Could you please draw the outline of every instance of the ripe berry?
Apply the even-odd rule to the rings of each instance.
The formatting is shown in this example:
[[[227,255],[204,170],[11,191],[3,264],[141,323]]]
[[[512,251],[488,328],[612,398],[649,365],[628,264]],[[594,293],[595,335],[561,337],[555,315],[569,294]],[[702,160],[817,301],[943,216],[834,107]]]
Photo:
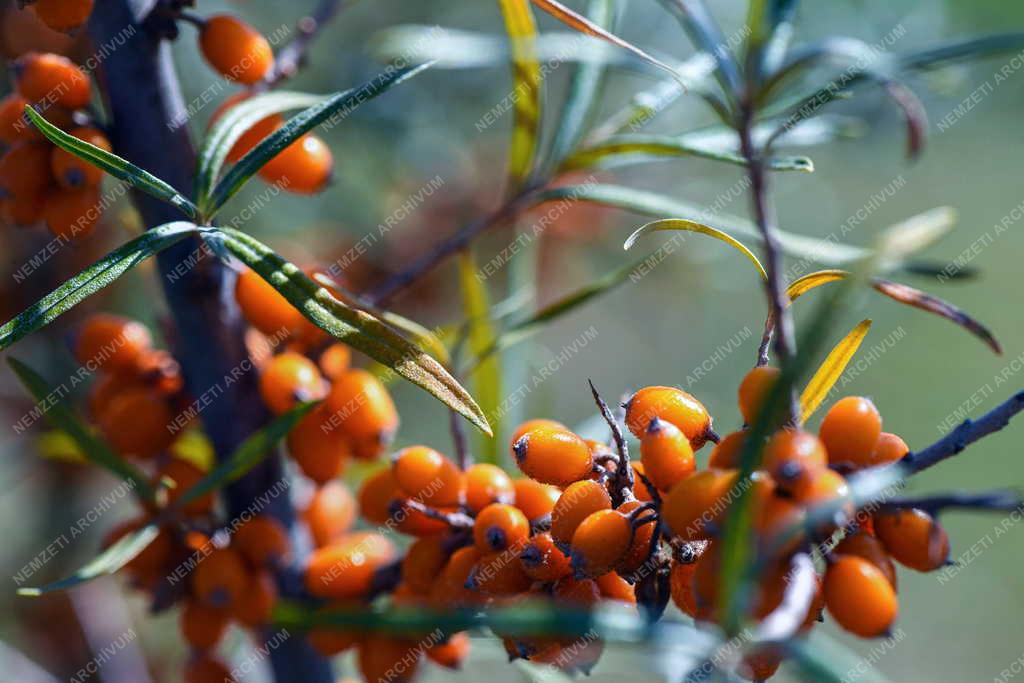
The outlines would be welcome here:
[[[637,499],[642,502],[649,502],[654,499],[644,480],[646,473],[642,463],[631,460],[631,466],[634,472],[634,487],[633,492]]]
[[[784,489],[789,489],[798,480],[810,472],[826,467],[828,463],[828,455],[822,442],[814,435],[801,430],[784,429],[775,433],[768,441],[764,451],[762,466]]]
[[[84,24],[88,20],[93,8],[94,0],[36,0],[32,7],[39,19],[53,30],[63,32],[70,32]]]
[[[351,367],[351,348],[341,342],[336,342],[327,347],[320,355],[318,361],[321,371],[325,377],[331,380],[335,380],[339,377]]]
[[[577,574],[593,577],[612,571],[630,548],[632,541],[632,531],[629,519],[617,510],[599,510],[587,516],[578,526],[572,535],[571,548],[572,565]]]
[[[599,576],[595,579],[603,597],[609,600],[613,600],[635,605],[637,601],[634,586],[627,581],[615,572],[610,572]]]
[[[711,452],[708,467],[718,469],[736,469],[740,468],[740,462],[747,432],[739,429],[724,436]]]
[[[148,459],[166,449],[175,440],[175,435],[168,428],[174,417],[166,399],[156,392],[144,387],[132,387],[111,398],[97,418],[100,430],[111,447],[120,454]]]
[[[260,515],[251,518],[236,529],[232,538],[232,547],[236,548],[253,567],[272,567],[282,562],[290,552],[290,543],[286,529],[275,519],[266,515]]]
[[[14,75],[19,93],[30,102],[43,102],[52,103],[72,110],[87,107],[91,98],[91,85],[88,77],[81,69],[68,59],[58,54],[30,52],[21,56],[14,64]]]
[[[744,378],[739,386],[738,395],[739,408],[745,424],[751,424],[755,421],[763,403],[771,391],[773,385],[780,375],[779,369],[767,366],[759,366],[751,370]]]
[[[351,369],[335,380],[326,401],[328,408],[346,434],[355,440],[368,439],[382,445],[388,444],[397,429],[399,421],[398,414],[390,395],[382,383],[370,373],[361,369]]]
[[[783,554],[794,552],[803,539],[801,534],[797,531],[803,527],[803,521],[806,515],[806,509],[789,498],[772,494],[755,499],[754,510],[754,526],[760,537],[768,544],[783,543],[780,549]]]
[[[145,354],[151,349],[152,338],[147,327],[139,322],[115,315],[101,313],[90,316],[80,328],[78,332],[75,347],[76,360],[84,366],[95,365],[112,372],[125,372],[133,370]]]
[[[79,239],[89,236],[93,231],[102,211],[101,199],[97,188],[88,186],[75,189],[66,189],[49,192],[45,198],[43,206],[43,217],[50,232],[56,236],[68,240]]]
[[[893,588],[897,588],[897,576],[895,567],[884,545],[875,537],[863,531],[858,531],[847,536],[835,546],[832,552],[836,555],[850,555],[860,557],[870,562],[882,571]]]
[[[371,635],[359,640],[357,647],[357,658],[358,666],[364,680],[368,682],[409,683],[414,679],[421,660],[422,648],[412,641],[393,638],[380,635]]]
[[[443,539],[435,536],[419,538],[410,545],[402,563],[402,580],[410,589],[419,594],[425,594],[429,592],[435,580],[439,575],[448,559],[449,554],[445,549],[445,543]]]
[[[865,462],[858,464],[860,468],[872,467],[887,464],[898,461],[910,452],[909,447],[902,438],[894,434],[886,432],[882,432],[879,437],[875,447]]]
[[[686,436],[675,425],[655,417],[650,422],[641,440],[641,460],[645,473],[656,487],[662,491],[668,491],[677,483],[693,473],[696,467],[693,451]]]
[[[309,557],[305,577],[306,588],[314,596],[327,599],[344,600],[363,597],[369,591],[375,571],[395,558],[395,549],[390,540],[380,534],[358,531],[332,544],[316,550]]]
[[[221,14],[210,17],[203,24],[200,34],[200,48],[203,55],[210,65],[224,77],[248,85],[252,85],[262,80],[273,66],[274,60],[272,48],[264,36],[246,23],[233,16]]]
[[[267,406],[276,414],[282,414],[294,407],[298,401],[314,400],[322,396],[324,389],[324,381],[316,365],[307,358],[298,353],[286,351],[272,358],[263,369],[259,382],[260,393]]]
[[[358,494],[359,511],[366,520],[375,524],[385,524],[391,516],[391,504],[399,495],[398,487],[391,468],[389,467],[377,471],[365,479],[361,485]]]
[[[284,125],[283,117],[277,114],[272,114],[258,121],[242,133],[227,154],[226,161],[230,163],[236,163],[247,154],[261,142]]]
[[[50,156],[50,165],[53,176],[60,186],[69,189],[85,186],[97,186],[102,181],[104,172],[98,167],[62,149],[54,147]],[[108,152],[112,150],[110,143],[106,136],[97,129],[89,127],[79,127],[68,132],[73,136]]]
[[[867,638],[879,636],[888,630],[897,616],[898,607],[895,589],[880,569],[864,558],[848,555],[839,557],[829,567],[825,575],[824,590],[826,606],[830,613],[843,628],[861,637]]]
[[[186,666],[184,674],[184,683],[232,683],[235,679],[230,669],[220,662],[207,656],[201,656],[194,659]]]
[[[340,429],[331,429],[327,421],[329,416],[325,404],[320,404],[304,415],[289,433],[287,438],[288,452],[305,475],[318,484],[324,484],[333,480],[341,475],[352,456],[351,446]]]
[[[566,486],[587,476],[593,467],[593,460],[591,452],[585,441],[574,433],[564,428],[541,425],[526,432],[513,445],[513,454],[520,469],[528,476],[542,483],[560,486]]]
[[[194,648],[203,652],[213,648],[219,643],[227,629],[229,622],[228,614],[225,610],[208,606],[193,600],[185,600],[180,615],[180,628],[183,638]]]
[[[783,657],[782,653],[776,648],[770,647],[761,647],[745,655],[737,668],[738,675],[746,680],[755,681],[764,681],[774,676],[781,664]]]
[[[300,329],[305,320],[301,312],[293,306],[255,271],[247,269],[239,273],[235,288],[235,298],[247,322],[265,335],[275,337],[282,336]]]
[[[673,560],[670,577],[671,597],[676,606],[682,611],[692,617],[697,617],[697,606],[692,584],[693,578],[696,568],[696,563],[681,563]]]
[[[569,429],[565,425],[554,420],[543,418],[536,418],[527,420],[520,424],[514,432],[510,441],[511,447],[525,434],[535,428],[544,427],[550,429]]]
[[[716,522],[721,519],[733,497],[733,488],[738,480],[738,472],[734,470],[718,470],[711,469],[698,472],[676,485],[665,498],[662,510],[662,518],[674,534],[687,541],[701,540],[708,537],[707,525]]]
[[[27,100],[17,93],[10,93],[0,100],[0,141],[10,146],[20,140],[38,139],[40,133],[28,120],[24,112],[25,107],[29,104]]]
[[[435,663],[448,669],[459,670],[469,654],[471,644],[469,636],[466,632],[459,632],[450,636],[445,642],[430,647],[426,652],[426,656]]]
[[[483,463],[470,466],[466,471],[464,478],[466,504],[470,511],[475,513],[492,503],[496,502],[512,504],[515,500],[515,489],[511,479],[499,466]]]
[[[649,386],[636,392],[626,404],[626,423],[631,432],[638,438],[642,438],[645,430],[655,417],[673,424],[686,436],[694,450],[698,450],[706,441],[712,426],[712,420],[706,409],[698,400],[688,393],[677,388],[661,386]]]
[[[624,574],[628,574],[637,571],[649,557],[651,549],[652,537],[657,525],[649,522],[634,528],[632,542],[627,552],[616,566],[616,570]],[[624,514],[628,514],[640,507],[643,503],[639,501],[625,501],[617,510]]]
[[[233,608],[232,615],[239,623],[251,628],[256,628],[266,625],[271,621],[274,609],[278,600],[278,592],[277,585],[272,574],[268,571],[261,570],[251,574],[246,590],[246,597]]]
[[[42,192],[29,194],[17,195],[0,199],[0,208],[4,219],[7,223],[19,226],[34,225],[43,219],[46,195]]]
[[[868,398],[850,396],[842,398],[832,406],[821,423],[819,434],[827,449],[830,465],[855,464],[869,458],[875,447],[881,432],[882,420],[875,406]]]
[[[280,152],[259,170],[260,177],[266,182],[278,186],[287,191],[299,194],[314,194],[322,190],[330,180],[333,168],[333,157],[331,151],[323,140],[314,134],[307,133]]]
[[[324,657],[333,657],[357,645],[360,636],[354,631],[327,627],[321,628],[312,628],[307,632],[306,637],[311,647]],[[352,607],[344,603],[328,603],[324,609],[329,609],[333,606],[340,607]]]
[[[18,141],[0,157],[0,188],[6,196],[35,196],[45,191],[50,186],[52,178],[49,161],[51,147],[48,143],[39,141]]]
[[[481,556],[474,544],[459,549],[452,553],[444,567],[431,587],[429,596],[430,602],[435,608],[447,608],[471,605],[479,602],[479,595],[465,587]]]
[[[181,458],[171,458],[161,466],[156,475],[156,482],[166,487],[166,492],[168,505],[173,505],[205,476],[205,472],[192,463]],[[215,501],[215,493],[211,491],[191,501],[184,506],[183,511],[188,515],[198,515],[209,514],[213,509]]]
[[[792,498],[802,505],[809,507],[847,498],[850,493],[848,485],[842,475],[830,469],[818,469],[810,472],[804,477],[799,480],[792,490]]]
[[[592,480],[582,480],[572,484],[565,489],[553,509],[551,516],[551,527],[550,532],[555,541],[565,544],[570,543],[577,528],[583,520],[593,513],[602,510],[610,510],[612,506],[611,498],[603,486]]]
[[[411,446],[400,451],[395,455],[392,465],[393,474],[401,492],[406,496],[434,507],[446,507],[459,505],[462,483],[462,474],[457,465],[448,458],[435,450],[425,446]]]
[[[521,510],[528,520],[532,521],[550,514],[561,493],[557,487],[540,483],[528,478],[523,477],[513,481],[515,506]]]
[[[479,512],[476,517],[473,530],[474,542],[481,553],[496,552],[511,548],[520,551],[530,537],[530,524],[526,516],[517,508],[507,504],[493,503]]]
[[[874,515],[874,529],[878,538],[896,561],[912,569],[922,572],[932,571],[944,565],[949,558],[950,546],[948,535],[939,523],[925,511],[917,509],[902,509],[894,511],[884,511]]]
[[[191,586],[196,598],[207,606],[231,609],[245,596],[249,578],[249,572],[240,553],[230,548],[217,548],[201,559],[196,565],[191,576]]]
[[[531,579],[525,572],[518,558],[519,548],[482,555],[470,574],[467,585],[474,590],[489,596],[508,596],[523,592],[530,586]]]
[[[600,588],[595,580],[588,578],[578,579],[572,576],[566,576],[556,582],[552,590],[552,595],[556,601],[566,603],[581,608],[590,607],[598,603],[602,597]]]
[[[520,554],[520,562],[528,576],[538,581],[548,582],[556,580],[568,575],[572,571],[570,558],[557,547],[550,533],[545,532],[533,536]]]
[[[321,547],[338,539],[350,529],[357,515],[356,502],[347,485],[343,481],[334,480],[327,483],[317,489],[302,514],[303,519],[307,525],[316,546]]]

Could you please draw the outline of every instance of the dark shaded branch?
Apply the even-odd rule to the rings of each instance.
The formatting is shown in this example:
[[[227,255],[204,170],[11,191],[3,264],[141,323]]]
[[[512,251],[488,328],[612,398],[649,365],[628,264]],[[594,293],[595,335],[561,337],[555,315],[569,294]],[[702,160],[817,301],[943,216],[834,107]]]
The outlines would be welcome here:
[[[274,66],[260,87],[265,88],[273,87],[282,81],[294,76],[307,61],[309,48],[323,28],[328,23],[344,9],[354,4],[355,0],[322,0],[313,12],[299,20],[296,27],[296,37],[290,42],[276,55]]]
[[[912,508],[919,509],[934,515],[944,510],[954,508],[974,510],[1012,512],[1017,510],[1021,510],[1024,502],[1019,492],[1012,490],[995,490],[981,493],[953,493],[914,498],[894,498],[880,504],[880,509],[903,509]]]
[[[632,495],[635,482],[626,440],[619,424],[611,412],[608,406],[601,397],[593,382],[588,380],[593,396],[603,418],[610,428],[617,450],[619,458],[615,475],[617,496]]]

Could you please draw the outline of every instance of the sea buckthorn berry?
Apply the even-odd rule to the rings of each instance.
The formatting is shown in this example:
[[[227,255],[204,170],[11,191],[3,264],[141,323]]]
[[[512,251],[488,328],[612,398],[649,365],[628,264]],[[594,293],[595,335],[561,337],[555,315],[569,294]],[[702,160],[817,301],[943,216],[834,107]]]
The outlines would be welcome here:
[[[359,640],[357,647],[357,658],[358,666],[364,680],[370,683],[410,683],[414,678],[419,667],[423,648],[412,641],[376,635],[372,635]]]
[[[897,575],[895,567],[884,545],[875,537],[863,531],[858,531],[848,535],[836,545],[832,552],[836,555],[850,555],[860,557],[867,560],[879,568],[893,586],[893,588],[897,588]]]
[[[250,575],[245,594],[245,598],[239,601],[232,610],[232,616],[240,623],[251,628],[255,628],[265,625],[271,621],[274,609],[278,600],[278,590],[273,575],[267,571],[258,571]]]
[[[617,571],[627,574],[637,571],[649,557],[652,543],[652,538],[657,524],[649,522],[634,528],[632,541],[628,550],[616,567]],[[623,502],[617,510],[623,514],[628,514],[640,507],[643,503],[637,500]],[[642,517],[645,513],[640,513]]]
[[[191,576],[191,586],[196,598],[207,606],[231,609],[239,600],[244,599],[249,579],[249,572],[240,553],[230,548],[216,548],[198,562]]]
[[[357,515],[356,502],[347,485],[343,481],[334,480],[327,483],[317,489],[302,513],[302,517],[309,529],[315,545],[321,547],[338,539],[352,527]]]
[[[290,543],[286,529],[275,519],[266,515],[259,515],[249,519],[235,530],[232,540],[232,547],[236,548],[253,567],[272,567],[283,561],[288,555],[290,551]]]
[[[846,555],[837,558],[828,568],[825,576],[824,589],[826,607],[830,613],[843,628],[861,637],[868,638],[884,634],[890,627],[897,616],[898,606],[895,590],[883,572],[871,562],[861,557]]]
[[[698,472],[677,484],[665,498],[662,509],[662,518],[675,535],[687,541],[701,540],[708,537],[707,525],[719,522],[732,499],[732,490],[738,480],[738,472],[734,470],[720,470],[710,469]]]
[[[768,544],[783,543],[777,549],[780,553],[785,554],[795,551],[798,545],[804,540],[801,534],[794,531],[802,527],[802,523],[806,515],[806,509],[789,498],[776,495],[769,495],[761,500],[755,501],[754,518],[754,526],[760,537]],[[787,534],[787,539],[779,536],[783,534]]]
[[[481,553],[497,552],[510,548],[520,550],[529,539],[530,533],[530,523],[526,516],[517,508],[507,504],[493,503],[479,512],[476,517],[473,530],[474,542]]]
[[[877,442],[867,461],[860,466],[864,468],[887,464],[898,461],[910,452],[909,447],[902,438],[894,434],[886,432],[882,432],[879,437]]]
[[[391,509],[392,503],[399,495],[398,487],[391,468],[389,467],[380,470],[370,476],[361,484],[358,494],[359,511],[366,520],[375,524],[385,524],[391,516]]]
[[[83,25],[88,20],[93,8],[94,0],[36,0],[32,8],[41,21],[54,31],[67,32],[72,31]]]
[[[760,647],[744,656],[737,668],[738,675],[746,680],[755,681],[764,681],[775,675],[783,660],[783,655],[777,648],[767,647]]]
[[[646,472],[641,462],[631,461],[631,466],[634,472],[634,487],[633,492],[637,499],[642,502],[649,502],[653,500],[651,492],[644,480],[646,476]]]
[[[258,121],[242,133],[228,153],[226,159],[228,163],[236,163],[261,142],[284,125],[284,120],[282,116],[273,114]]]
[[[549,642],[529,657],[530,662],[547,664],[567,673],[580,673],[588,675],[599,660],[604,648],[604,644],[602,640],[586,637],[581,637],[574,640],[563,642]]]
[[[470,637],[466,632],[459,632],[452,635],[444,642],[433,646],[426,650],[426,656],[435,663],[446,668],[456,670],[461,669],[462,664],[468,656],[471,648]]]
[[[207,606],[193,600],[185,600],[180,615],[180,629],[183,637],[192,647],[200,651],[206,651],[214,648],[221,640],[229,624],[229,616],[226,610]]]
[[[821,504],[848,498],[850,493],[846,480],[841,474],[829,469],[820,469],[808,473],[805,477],[801,478],[792,489],[792,496],[795,501],[807,507],[811,507]]]
[[[311,647],[324,657],[333,657],[357,645],[359,638],[359,634],[352,630],[324,627],[322,628],[312,628],[307,632],[306,637]],[[343,603],[329,603],[322,609],[326,611],[332,608],[352,608],[351,604]]]
[[[763,403],[771,391],[772,387],[780,375],[780,369],[768,366],[757,366],[748,373],[741,382],[738,392],[738,401],[740,412],[746,424],[751,424],[755,421]]]
[[[616,510],[600,510],[589,515],[579,524],[572,536],[571,547],[572,566],[578,575],[596,577],[613,570],[629,549],[632,541],[632,531],[629,518]]]
[[[288,452],[305,475],[318,484],[324,484],[333,480],[341,475],[352,456],[352,451],[348,440],[340,429],[331,429],[328,424],[328,412],[324,404],[319,404],[301,418],[288,434],[287,440]]]
[[[668,491],[677,483],[693,473],[696,467],[693,451],[686,436],[675,425],[655,417],[648,426],[641,440],[640,451],[645,473],[659,490]]]
[[[431,537],[419,538],[411,544],[402,562],[402,580],[410,589],[419,594],[425,594],[429,592],[435,580],[442,570],[448,558],[448,553],[445,549],[445,542],[442,537]]]
[[[747,434],[743,429],[725,435],[713,448],[710,455],[708,467],[718,469],[739,469],[741,462],[742,452]]]
[[[351,369],[335,379],[326,402],[332,414],[332,419],[336,419],[340,428],[353,439],[372,439],[383,445],[389,443],[398,426],[399,421],[398,414],[390,395],[384,385],[370,373],[361,369]]]
[[[526,590],[531,585],[531,578],[527,575],[518,558],[519,549],[509,549],[500,552],[484,554],[480,558],[469,577],[468,585],[471,589],[489,596],[505,596],[518,594]]]
[[[612,506],[612,501],[606,489],[598,483],[591,480],[582,480],[572,484],[565,489],[553,509],[551,517],[551,535],[555,541],[565,544],[570,543],[577,528],[583,520],[593,513],[602,510],[610,510]]]
[[[572,576],[566,576],[556,582],[552,590],[552,595],[557,601],[580,607],[590,607],[598,603],[602,596],[600,588],[595,580],[588,578],[576,578]]]
[[[265,37],[248,24],[233,16],[221,14],[206,18],[200,32],[200,48],[203,55],[210,65],[224,77],[248,85],[252,85],[262,80],[273,66],[274,60],[272,48]]]
[[[71,189],[84,186],[94,186],[99,185],[103,178],[103,171],[98,167],[62,149],[55,147],[51,150],[50,162],[51,170],[57,183],[65,188]],[[89,127],[80,127],[69,131],[71,135],[108,152],[112,150],[110,143],[106,136],[97,129]]]
[[[554,486],[540,483],[524,477],[514,480],[514,498],[515,506],[521,510],[528,520],[532,521],[550,514],[554,506],[561,494],[561,490]]]
[[[307,133],[284,149],[263,166],[259,171],[259,175],[265,182],[276,185],[289,192],[300,194],[314,194],[322,190],[330,180],[333,168],[333,156],[329,148],[323,140],[314,134]]]
[[[477,564],[481,558],[481,554],[473,544],[459,549],[453,552],[431,588],[429,596],[431,604],[438,608],[450,608],[454,606],[463,606],[475,604],[479,601],[477,594],[468,589],[466,585]]]
[[[512,504],[515,500],[515,488],[513,482],[506,472],[496,465],[481,463],[470,466],[466,471],[464,478],[466,504],[471,512],[478,512],[488,505],[495,502]]]
[[[99,427],[110,446],[121,455],[149,458],[166,449],[175,440],[175,434],[167,428],[175,418],[166,399],[153,390],[143,387],[132,387],[111,398],[97,418]]]
[[[944,565],[949,558],[950,544],[947,533],[937,521],[925,511],[917,509],[902,509],[894,511],[884,511],[874,515],[874,524],[875,534],[895,560],[907,567],[922,572],[932,571]]]
[[[0,157],[0,189],[8,196],[35,196],[43,192],[50,186],[52,178],[49,161],[51,147],[48,143],[39,141],[18,141]]]
[[[359,532],[350,535],[332,544],[314,551],[308,561],[305,577],[306,588],[314,596],[327,599],[344,600],[362,597],[369,591],[375,571],[395,558],[395,549],[390,540],[379,534],[368,532]]]
[[[766,444],[761,466],[784,488],[789,488],[795,482],[809,472],[826,467],[828,463],[828,455],[823,444],[815,435],[801,430],[784,429],[775,433]]]
[[[152,338],[147,327],[141,323],[119,316],[101,313],[90,316],[79,329],[75,346],[75,358],[82,365],[95,365],[112,372],[126,372],[136,367],[142,357],[151,350]]]
[[[264,368],[259,381],[260,393],[267,406],[276,414],[285,413],[301,401],[314,400],[322,396],[325,383],[316,365],[307,358],[298,353],[286,351],[272,358]]]
[[[88,76],[75,64],[65,57],[50,53],[30,52],[20,57],[14,64],[14,74],[19,93],[30,102],[43,102],[52,103],[68,109],[79,109],[88,105],[91,98],[91,86]]]
[[[587,476],[593,467],[593,459],[589,448],[584,440],[570,430],[560,427],[542,425],[525,432],[513,445],[513,454],[520,469],[528,476],[542,483],[560,486],[566,486]]]
[[[635,605],[637,601],[634,586],[627,581],[621,576],[615,572],[609,572],[595,578],[603,597],[609,600],[619,601],[629,604]]]
[[[171,458],[161,466],[156,475],[156,483],[165,486],[168,505],[174,505],[193,487],[205,476],[205,472],[191,462],[178,458]],[[215,493],[211,491],[185,504],[183,510],[187,515],[200,515],[212,512],[215,501]]]
[[[46,192],[17,195],[0,199],[0,207],[5,222],[19,226],[34,225],[43,219],[45,207]]]
[[[98,189],[94,187],[82,187],[75,189],[65,189],[49,192],[46,196],[43,206],[43,217],[48,228],[55,236],[70,240],[85,238],[92,233],[101,213],[101,201]]]
[[[395,524],[396,530],[404,534],[417,537],[424,537],[442,534],[450,528],[446,522],[411,506],[409,500],[401,497],[392,501],[390,518]],[[457,511],[456,506],[435,508],[439,513],[453,513]]]
[[[697,617],[697,606],[692,583],[697,563],[683,563],[673,560],[671,567],[670,580],[671,597],[676,606],[683,612],[692,617]]]
[[[207,656],[201,656],[194,659],[186,666],[184,674],[184,683],[232,683],[235,679],[230,669],[219,661]]]
[[[336,342],[327,347],[319,356],[318,363],[324,376],[331,380],[337,379],[339,377],[351,367],[351,348],[341,342]]]
[[[10,145],[20,140],[37,139],[40,135],[34,125],[29,122],[24,112],[25,107],[29,104],[27,100],[17,93],[10,93],[0,101],[0,142]]]
[[[280,336],[300,329],[304,320],[303,314],[290,303],[256,272],[247,268],[238,275],[235,288],[235,297],[243,315],[249,324],[267,336]]]
[[[462,473],[454,462],[434,449],[424,446],[412,446],[399,451],[394,457],[392,468],[395,479],[402,493],[406,496],[434,507],[445,507],[459,505],[462,485]]]
[[[626,423],[632,433],[638,438],[642,438],[652,419],[659,418],[674,425],[686,436],[694,450],[698,450],[706,441],[712,427],[712,420],[705,407],[698,400],[688,393],[677,388],[661,386],[649,386],[636,392],[626,404]]]
[[[570,558],[557,547],[550,533],[545,532],[533,536],[520,554],[520,562],[528,576],[537,581],[550,582],[566,576],[572,571]]]
[[[510,444],[513,449],[516,442],[526,433],[536,428],[543,427],[550,429],[569,429],[565,425],[554,420],[543,418],[536,418],[527,420],[520,424],[514,432],[511,439]]]
[[[831,407],[822,421],[819,431],[820,438],[824,442],[831,465],[857,464],[869,458],[875,448],[881,433],[882,421],[877,409],[869,399],[862,397],[849,396],[841,399]]]

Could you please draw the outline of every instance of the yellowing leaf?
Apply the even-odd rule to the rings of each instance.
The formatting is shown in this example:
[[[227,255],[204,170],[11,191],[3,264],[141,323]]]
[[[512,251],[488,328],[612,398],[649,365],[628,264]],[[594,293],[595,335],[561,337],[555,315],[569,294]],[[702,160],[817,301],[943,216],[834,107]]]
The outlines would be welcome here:
[[[489,316],[490,307],[487,289],[483,281],[477,277],[478,270],[475,258],[471,251],[467,250],[459,254],[459,270],[464,312],[468,322],[468,344],[474,356],[479,356],[494,348],[498,338]],[[502,398],[501,382],[502,378],[501,355],[495,352],[481,362],[472,378],[472,392],[490,422],[495,435],[500,435],[499,409]],[[479,441],[481,454],[486,462],[496,463],[498,459],[498,439],[484,435]]]
[[[806,422],[821,404],[844,371],[865,337],[872,323],[869,318],[860,323],[835,346],[815,373],[802,393],[800,398],[801,410],[801,422]]]
[[[794,281],[787,287],[787,296],[790,303],[809,291],[825,284],[843,279],[849,275],[847,271],[836,269],[830,269],[813,272]]]
[[[89,462],[84,453],[75,440],[65,432],[58,430],[44,432],[38,439],[36,445],[40,456],[49,459],[80,464]]]
[[[756,256],[750,249],[730,235],[715,228],[693,221],[685,219],[665,219],[646,224],[638,229],[628,237],[623,246],[625,250],[630,249],[640,236],[653,232],[662,231],[689,231],[704,234],[726,243],[739,251],[755,265],[763,279],[767,279],[766,271]]]
[[[199,429],[193,428],[185,431],[178,437],[170,448],[171,453],[174,457],[191,463],[203,472],[207,472],[213,468],[216,458],[213,446],[208,437]]]
[[[529,0],[499,0],[509,38],[512,44],[513,94],[515,118],[509,156],[509,172],[512,185],[519,186],[529,176],[538,144],[542,119],[541,112],[541,92],[542,76],[534,44],[537,34],[537,30]]]

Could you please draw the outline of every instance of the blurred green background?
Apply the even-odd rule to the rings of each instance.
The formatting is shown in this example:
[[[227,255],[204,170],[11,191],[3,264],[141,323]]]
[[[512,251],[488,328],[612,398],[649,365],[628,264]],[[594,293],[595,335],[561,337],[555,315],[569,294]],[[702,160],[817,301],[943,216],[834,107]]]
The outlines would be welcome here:
[[[923,256],[943,264],[974,248],[975,278],[945,284],[921,276],[903,278],[965,308],[993,329],[1006,350],[1001,358],[949,323],[868,292],[857,298],[834,330],[835,339],[866,316],[875,321],[861,354],[874,356],[844,378],[842,392],[870,395],[882,411],[886,429],[901,434],[914,449],[936,440],[950,415],[977,415],[1024,387],[1024,319],[1019,296],[1024,224],[1013,223],[996,238],[994,226],[1020,210],[1024,73],[1016,71],[998,85],[993,78],[1009,56],[951,68],[910,83],[923,98],[932,121],[926,154],[914,164],[905,160],[901,117],[881,95],[869,89],[831,111],[862,119],[870,126],[861,137],[797,151],[815,159],[815,174],[777,174],[772,178],[780,225],[791,232],[826,237],[893,183],[899,187],[844,239],[864,246],[892,223],[937,206],[956,207],[958,228]],[[509,69],[431,70],[358,111],[325,136],[336,158],[336,182],[318,197],[275,196],[243,226],[296,261],[327,265],[436,177],[443,187],[358,261],[350,275],[357,284],[378,281],[501,198],[511,115],[480,133],[474,124],[510,92]],[[597,333],[509,414],[521,418],[544,415],[577,425],[595,414],[585,381],[591,377],[609,399],[650,383],[682,384],[710,408],[720,432],[738,426],[735,387],[753,362],[766,306],[750,265],[716,242],[693,238],[651,273],[555,324],[507,356],[506,393],[510,393],[591,327]],[[954,513],[944,517],[958,557],[974,548],[976,556],[949,582],[901,570],[898,642],[876,657],[876,668],[894,681],[981,681],[1019,670],[1024,650],[1024,530],[996,516]],[[36,457],[32,439],[0,429],[1,576],[12,575],[110,488],[110,480]],[[911,50],[959,37],[1017,29],[1024,25],[1024,5],[997,0],[955,1],[866,0],[803,4],[798,13],[796,43],[841,33],[874,43],[898,26],[906,30],[892,51]],[[398,23],[417,23],[501,33],[496,2],[378,0],[350,8],[316,41],[309,65],[289,87],[316,92],[339,90],[368,79],[381,68],[368,53],[373,34]],[[488,285],[495,300],[508,296],[506,276],[528,258],[538,273],[536,302],[544,303],[623,263],[622,240],[645,219],[617,211],[573,210]],[[67,620],[67,598],[16,599],[12,582],[0,592],[0,639],[60,675],[70,675],[87,660],[88,633]],[[912,482],[914,492],[1021,485],[1024,469],[1018,450],[1024,423],[1009,428]],[[46,236],[7,231],[2,265],[5,320],[84,260],[126,237],[134,219],[124,201],[105,218],[105,236],[16,286],[9,273],[46,241]],[[740,169],[708,161],[685,159],[630,167],[615,175],[618,183],[667,193],[706,207],[741,178]],[[395,309],[429,326],[451,322],[461,314],[454,262],[394,302]],[[693,51],[677,26],[654,2],[631,0],[621,34],[656,54],[683,58]],[[414,388],[399,385],[394,391],[403,416],[400,443],[424,442],[449,448],[447,421],[439,405]],[[180,646],[175,645],[173,614],[144,622],[142,602],[126,593],[123,597],[157,680],[173,680]],[[89,306],[135,314],[160,329],[159,291],[152,268],[142,268]],[[198,14],[226,10],[240,14],[267,34],[293,23],[310,2],[202,2]],[[174,47],[187,101],[215,87],[218,101],[231,92],[200,59],[190,26]],[[57,378],[73,371],[65,336],[84,310],[18,350]],[[598,668],[593,680],[610,680],[652,669],[655,660],[645,648],[615,648]],[[651,130],[676,133],[713,123],[697,98],[684,98],[652,123]],[[91,557],[108,522],[104,518],[44,568],[48,579],[63,575]],[[464,676],[435,674],[436,680],[520,680],[515,668],[495,667],[499,652],[478,655]],[[612,112],[650,78],[616,71],[609,80],[602,110]],[[995,86],[956,124],[940,132],[937,123],[984,83]],[[12,377],[2,375],[2,404],[14,421],[28,406]],[[711,3],[727,34],[741,24],[745,5],[734,1]],[[569,67],[561,67],[545,82],[549,116],[562,100]],[[487,262],[513,235],[504,228],[479,241],[480,261]],[[267,187],[253,183],[224,213],[225,221],[259,199]],[[855,641],[828,624],[823,629],[867,658],[878,643]],[[798,323],[814,308],[815,292],[794,307]],[[199,111],[191,126],[200,135],[214,106]],[[745,196],[724,209],[729,214],[746,215]],[[708,361],[739,335],[743,344]],[[709,368],[697,382],[686,381],[703,365]],[[111,582],[103,600],[119,592]],[[557,28],[545,15],[541,28]]]

